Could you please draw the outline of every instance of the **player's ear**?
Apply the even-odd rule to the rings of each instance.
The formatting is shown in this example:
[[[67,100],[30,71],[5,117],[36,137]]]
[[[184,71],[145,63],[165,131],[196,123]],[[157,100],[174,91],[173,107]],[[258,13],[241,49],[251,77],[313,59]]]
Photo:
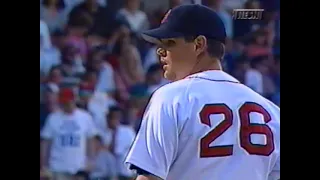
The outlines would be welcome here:
[[[205,36],[199,35],[201,36],[197,36],[199,37],[195,38],[194,42],[195,46],[195,50],[197,54],[198,55],[202,53],[206,50],[207,44],[207,40]]]

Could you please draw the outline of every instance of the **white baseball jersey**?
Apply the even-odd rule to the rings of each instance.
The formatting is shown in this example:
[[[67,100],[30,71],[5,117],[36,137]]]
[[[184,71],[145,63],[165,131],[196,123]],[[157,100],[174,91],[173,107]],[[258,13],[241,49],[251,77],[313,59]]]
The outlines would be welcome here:
[[[163,86],[154,93],[146,110],[141,126],[134,143],[126,159],[126,163],[134,165],[165,180],[263,180],[280,178],[280,109],[274,104],[239,82],[233,77],[222,71],[207,71],[191,75],[182,80]]]
[[[75,173],[80,170],[84,169],[86,165],[86,155],[87,139],[92,136],[96,135],[97,132],[92,120],[91,116],[85,111],[80,109],[76,109],[72,114],[66,114],[61,111],[57,111],[49,115],[47,121],[43,130],[41,133],[41,137],[47,139],[51,139],[52,143],[49,160],[49,168],[53,171],[58,172],[71,173]]]

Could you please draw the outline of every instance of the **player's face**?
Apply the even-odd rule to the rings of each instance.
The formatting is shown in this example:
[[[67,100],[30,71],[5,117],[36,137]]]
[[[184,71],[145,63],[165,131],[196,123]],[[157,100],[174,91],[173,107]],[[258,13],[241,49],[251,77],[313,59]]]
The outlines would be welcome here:
[[[173,39],[163,39],[162,38],[160,47],[157,51],[157,53],[160,57],[160,60],[163,65],[164,73],[164,77],[169,80],[174,81],[179,80],[184,78],[190,74],[194,65],[194,61],[196,63],[197,55],[195,52],[195,47],[194,43],[190,42],[192,43],[187,42],[182,38],[175,38]]]

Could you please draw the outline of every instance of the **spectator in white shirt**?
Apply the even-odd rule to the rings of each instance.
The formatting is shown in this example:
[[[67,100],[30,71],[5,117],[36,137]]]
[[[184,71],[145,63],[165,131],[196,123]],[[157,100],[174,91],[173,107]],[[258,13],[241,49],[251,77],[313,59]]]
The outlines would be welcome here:
[[[60,56],[60,52],[56,49],[51,46],[51,47],[46,49],[42,48],[41,49],[41,44],[40,46],[40,73],[42,73],[44,75],[48,75],[49,72],[51,68],[60,64],[61,62]],[[42,38],[41,36],[40,38]]]
[[[115,87],[114,72],[112,66],[108,63],[104,61],[105,59],[105,51],[98,48],[92,51],[89,55],[89,69],[96,72],[98,75],[98,81],[96,85],[95,90],[101,92],[106,93],[111,96],[112,96],[115,91]]]
[[[47,49],[51,48],[51,42],[49,30],[47,25],[44,21],[40,20],[40,40],[43,40],[41,41],[43,42],[40,41],[40,47],[44,47],[42,48]]]
[[[63,30],[67,21],[69,9],[65,7],[64,1],[62,0],[43,0],[41,4],[40,5],[40,18],[47,23],[50,32],[53,32],[59,30]]]
[[[117,176],[117,166],[115,157],[105,148],[104,149],[103,142],[101,136],[97,135],[94,139],[95,145],[95,149],[94,156],[92,160],[92,164],[90,176],[91,179],[100,180],[116,180]]]
[[[255,69],[251,69],[251,68],[247,70],[245,76],[245,85],[246,85],[258,93],[262,95],[263,93],[263,77],[261,73],[257,70]]]
[[[40,163],[41,170],[45,171],[48,169],[53,172],[54,179],[69,179],[76,173],[80,171],[85,171],[89,165],[87,159],[92,157],[93,147],[93,138],[97,133],[96,129],[93,124],[92,119],[89,113],[83,110],[76,108],[75,103],[75,96],[72,90],[64,89],[59,92],[59,101],[61,104],[61,110],[51,113],[48,117],[45,126],[41,132],[41,138],[43,139],[41,143],[41,165]]]
[[[244,80],[245,85],[246,85],[258,93],[262,95],[264,94],[264,89],[263,74],[259,70],[259,66],[265,66],[261,64],[262,59],[260,58],[256,58],[251,61],[251,66],[246,70],[245,75],[245,82]]]
[[[233,20],[231,14],[227,11],[222,6],[223,1],[221,0],[207,0],[208,6],[217,12],[223,22],[225,26],[226,32],[228,38],[232,38],[233,34]]]
[[[118,14],[118,18],[120,19],[124,19],[129,25],[132,32],[138,33],[144,30],[148,29],[149,25],[148,21],[147,16],[144,12],[139,10],[140,4],[140,0],[125,0],[125,7],[119,10]]]
[[[47,38],[46,40],[46,33],[40,33],[40,73],[43,75],[48,75],[49,72],[51,68],[60,64],[61,62],[61,55],[60,51],[56,45],[60,44],[56,42],[61,42],[60,37],[56,37],[52,39],[54,39],[54,42],[49,36],[50,40],[50,45],[46,44],[48,40]],[[58,41],[56,40],[59,39]]]
[[[272,97],[276,92],[276,88],[275,83],[271,78],[270,70],[270,66],[272,66],[273,65],[272,60],[270,57],[266,56],[261,56],[253,59],[256,61],[253,67],[259,71],[262,75],[263,91],[263,96],[269,99],[272,99]],[[271,62],[272,64],[270,64]]]
[[[143,65],[143,68],[146,72],[150,67],[150,66],[154,64],[159,63],[159,56],[157,54],[157,48],[158,47],[154,46],[149,49],[148,50],[145,57]]]
[[[105,146],[109,147],[110,152],[116,157],[118,173],[119,175],[119,180],[130,180],[133,178],[134,174],[133,172],[127,169],[123,162],[124,162],[126,156],[134,140],[136,134],[135,133],[134,129],[130,126],[120,124],[120,122],[123,117],[123,113],[121,109],[117,107],[111,107],[107,116],[107,126],[105,130],[101,132],[101,135],[103,139]]]

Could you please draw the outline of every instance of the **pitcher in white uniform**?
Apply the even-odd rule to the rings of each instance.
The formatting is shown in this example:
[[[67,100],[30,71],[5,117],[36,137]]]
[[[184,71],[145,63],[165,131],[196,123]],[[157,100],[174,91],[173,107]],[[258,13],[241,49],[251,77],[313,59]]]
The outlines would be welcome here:
[[[158,89],[153,95],[145,112],[140,129],[128,155],[126,161],[130,168],[136,170],[138,174],[137,180],[269,180],[278,180],[280,176],[280,109],[275,105],[223,71],[220,62],[224,55],[226,34],[224,25],[217,13],[204,6],[198,5],[181,5],[167,12],[159,28],[147,31],[141,35],[146,40],[159,46],[158,53],[163,64],[165,78],[174,81]]]

